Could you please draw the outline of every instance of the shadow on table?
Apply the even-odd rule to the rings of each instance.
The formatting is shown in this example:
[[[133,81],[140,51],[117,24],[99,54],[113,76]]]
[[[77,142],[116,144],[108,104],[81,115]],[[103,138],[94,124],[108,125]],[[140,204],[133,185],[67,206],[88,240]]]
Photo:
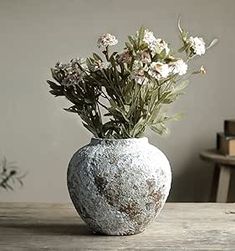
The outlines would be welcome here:
[[[43,235],[72,235],[85,236],[89,236],[93,235],[94,237],[98,235],[102,235],[103,234],[92,233],[92,231],[84,224],[56,224],[50,223],[52,224],[39,224],[35,223],[31,224],[10,224],[6,223],[1,225],[1,228],[6,228],[10,229],[11,228],[25,231],[31,233]]]

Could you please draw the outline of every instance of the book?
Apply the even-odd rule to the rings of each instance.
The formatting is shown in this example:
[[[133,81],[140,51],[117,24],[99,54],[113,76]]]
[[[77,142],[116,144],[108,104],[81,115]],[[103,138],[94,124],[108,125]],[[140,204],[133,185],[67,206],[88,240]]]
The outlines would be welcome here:
[[[235,156],[235,137],[231,136],[226,136],[225,133],[217,133],[217,149],[221,154],[229,156]]]
[[[235,120],[225,120],[224,123],[224,132],[226,136],[235,136]]]

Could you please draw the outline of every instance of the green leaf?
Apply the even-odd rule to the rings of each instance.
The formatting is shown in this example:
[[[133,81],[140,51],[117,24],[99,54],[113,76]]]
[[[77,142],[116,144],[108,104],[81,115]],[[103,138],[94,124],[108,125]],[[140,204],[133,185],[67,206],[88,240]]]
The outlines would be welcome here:
[[[157,123],[158,118],[160,111],[162,107],[161,105],[159,105],[155,106],[155,107],[150,115],[149,124],[153,124]]]
[[[173,120],[178,121],[182,119],[183,117],[184,119],[184,114],[182,113],[177,113],[175,114],[169,118],[169,120]]]
[[[53,78],[59,83],[61,83],[64,77],[62,73],[62,70],[58,75],[58,73],[55,69],[51,68],[51,73]]]
[[[78,113],[78,110],[76,106],[74,105],[68,108],[64,108],[65,111],[74,113]]]
[[[121,110],[123,109],[119,107],[113,108],[115,107],[112,107],[108,108],[108,111],[115,117],[122,121],[125,121],[129,123],[129,119],[127,117],[125,113],[125,111]]]
[[[52,89],[60,89],[61,87],[61,85],[59,85],[49,80],[47,80],[47,82]]]
[[[214,38],[206,49],[208,49],[214,46],[218,43],[219,40],[216,38],[215,39]]]
[[[130,43],[126,42],[125,43],[125,44],[128,50],[132,51],[133,49],[132,45]]]
[[[135,136],[141,133],[140,132],[145,129],[146,125],[144,125],[145,119],[142,117],[141,117],[130,132],[130,135],[131,133],[132,137],[136,137]]]
[[[181,82],[174,87],[173,93],[183,94],[183,90],[188,86],[189,82],[188,78],[187,80],[185,80]]]
[[[139,41],[141,42],[144,38],[145,33],[145,29],[144,26],[141,26],[139,30]],[[139,44],[140,44],[140,43],[139,42]]]
[[[169,133],[169,129],[166,127],[164,123],[156,123],[158,124],[151,125],[150,128],[152,130],[160,135],[165,135]]]
[[[132,36],[128,36],[128,40],[129,40],[133,47],[135,47],[136,44],[135,41]]]
[[[170,96],[171,92],[172,91],[167,91],[165,92],[160,95],[159,103],[160,102],[164,103],[165,100]]]
[[[92,58],[91,60],[91,58],[87,58],[86,60],[86,64],[89,70],[92,72],[93,68]]]
[[[116,62],[113,56],[110,57],[110,62],[113,67],[116,68]]]
[[[97,54],[95,53],[93,53],[93,57],[96,61],[100,61],[103,62],[102,58]]]
[[[83,122],[84,123],[82,123],[85,128],[87,128],[96,138],[98,136],[96,130],[91,126],[90,125]]]
[[[179,49],[178,50],[179,54],[180,53],[186,50],[186,46],[185,45],[183,46]]]
[[[183,30],[181,26],[181,16],[179,16],[177,24],[178,26],[178,28],[181,34],[183,33]]]
[[[57,97],[58,96],[64,96],[64,93],[60,90],[50,90],[49,92],[53,95]]]
[[[165,59],[167,56],[168,55],[166,49],[163,49],[159,55],[159,56],[161,59]]]

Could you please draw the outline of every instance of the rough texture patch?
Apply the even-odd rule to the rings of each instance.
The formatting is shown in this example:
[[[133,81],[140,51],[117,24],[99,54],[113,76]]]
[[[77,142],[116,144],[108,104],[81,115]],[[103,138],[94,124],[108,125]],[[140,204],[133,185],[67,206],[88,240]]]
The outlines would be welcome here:
[[[169,163],[166,157],[160,150],[148,143],[147,137],[139,139],[122,139],[118,140],[102,139],[92,139],[90,143],[76,152],[69,163],[68,174],[68,187],[70,195],[75,207],[82,218],[94,232],[98,232],[110,235],[126,235],[135,234],[143,231],[148,224],[153,220],[162,208],[167,198],[170,189],[171,179],[171,172]]]

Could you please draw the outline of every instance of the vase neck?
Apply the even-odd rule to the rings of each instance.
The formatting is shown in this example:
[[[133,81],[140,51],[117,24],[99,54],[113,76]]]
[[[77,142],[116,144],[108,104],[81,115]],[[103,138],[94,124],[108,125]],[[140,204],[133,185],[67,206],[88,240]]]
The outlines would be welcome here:
[[[147,137],[143,137],[141,138],[136,138],[120,139],[113,139],[97,138],[91,138],[91,140],[90,144],[94,145],[99,144],[109,144],[113,145],[117,144],[122,145],[142,144],[146,144],[148,143],[148,139]]]

